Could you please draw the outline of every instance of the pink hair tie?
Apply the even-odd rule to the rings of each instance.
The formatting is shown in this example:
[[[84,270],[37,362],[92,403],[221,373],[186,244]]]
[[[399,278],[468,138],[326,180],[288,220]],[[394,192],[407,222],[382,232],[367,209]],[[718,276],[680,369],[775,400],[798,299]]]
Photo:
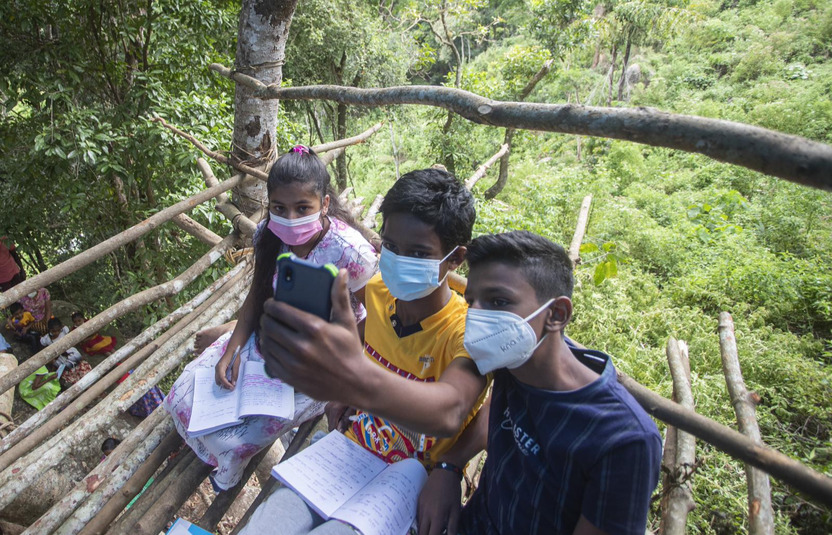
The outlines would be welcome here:
[[[301,145],[297,145],[291,149],[292,152],[304,154],[309,154],[309,148],[305,146]]]

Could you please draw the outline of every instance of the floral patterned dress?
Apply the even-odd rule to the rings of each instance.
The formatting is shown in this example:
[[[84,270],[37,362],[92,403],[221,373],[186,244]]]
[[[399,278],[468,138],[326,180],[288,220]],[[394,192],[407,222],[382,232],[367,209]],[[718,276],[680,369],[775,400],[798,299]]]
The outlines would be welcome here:
[[[263,416],[246,417],[241,424],[196,437],[190,436],[187,430],[192,409],[195,370],[199,368],[214,368],[226,349],[231,333],[226,333],[218,339],[193,361],[188,364],[164,400],[164,407],[172,416],[177,430],[201,460],[217,468],[212,476],[215,485],[222,489],[229,489],[239,482],[250,459],[264,448],[269,446],[286,431],[322,413],[325,404],[300,393],[295,393],[295,412],[292,420]],[[332,263],[338,267],[347,269],[349,276],[348,287],[352,293],[361,289],[377,270],[377,259],[374,248],[354,229],[338,219],[330,218],[330,227],[325,235],[305,259],[319,264]],[[263,361],[253,333],[240,351],[241,363],[250,360]],[[367,316],[364,308],[353,296],[352,303],[357,322]],[[264,223],[260,223],[253,242],[257,243],[257,234],[263,231]]]

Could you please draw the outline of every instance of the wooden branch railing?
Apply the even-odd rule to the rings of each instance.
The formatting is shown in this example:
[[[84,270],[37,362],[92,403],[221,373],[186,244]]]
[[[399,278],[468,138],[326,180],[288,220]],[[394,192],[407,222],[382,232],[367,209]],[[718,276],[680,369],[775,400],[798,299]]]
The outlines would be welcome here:
[[[173,422],[163,407],[158,407],[153,413],[132,430],[126,438],[73,489],[24,531],[25,535],[51,533],[75,512],[76,507],[85,500],[90,493],[95,490],[106,480],[121,479],[123,483],[132,475],[132,471],[123,469],[125,465],[123,461],[132,456],[134,460],[139,460],[139,464],[130,463],[133,470],[149,456],[162,440],[174,427]],[[117,489],[112,488],[113,493]]]
[[[78,270],[151,231],[175,216],[190,210],[199,204],[215,197],[220,194],[233,188],[241,182],[243,178],[235,177],[216,186],[205,190],[157,213],[125,231],[109,239],[102,242],[64,262],[26,280],[0,295],[0,309],[4,308],[15,302],[21,297],[48,285]]]
[[[238,239],[236,233],[228,236],[178,276],[171,280],[133,295],[113,305],[22,363],[15,371],[0,378],[0,393],[12,388],[23,379],[45,364],[53,360],[68,349],[94,334],[117,318],[161,298],[177,294],[187,285],[218,260]]]
[[[174,336],[142,364],[122,383],[83,417],[76,420],[44,444],[18,460],[0,473],[0,509],[7,507],[21,491],[27,488],[47,470],[57,465],[75,445],[83,442],[113,419],[116,414],[127,409],[180,363],[185,356],[190,355],[190,338],[197,331],[208,325],[217,325],[224,322],[239,309],[245,294],[242,289],[247,287],[249,279],[243,279],[233,288],[227,288],[216,302],[186,328]]]
[[[649,414],[666,423],[688,432],[716,447],[731,456],[755,467],[759,468],[827,506],[832,506],[832,478],[819,473],[779,452],[764,445],[756,444],[740,433],[683,407],[659,395],[643,386],[619,370],[618,375],[619,381],[635,398]]]
[[[216,210],[225,216],[235,230],[248,237],[252,237],[256,229],[256,223],[243,214],[236,205],[233,204],[225,192],[217,197]],[[213,187],[219,183],[214,174],[208,162],[201,158],[197,158],[197,164],[205,182],[208,187]],[[243,179],[246,175],[238,175]]]
[[[832,147],[823,143],[754,126],[728,121],[668,113],[648,108],[610,108],[563,104],[546,104],[496,101],[456,88],[428,86],[403,86],[378,89],[368,89],[327,85],[300,87],[267,86],[250,77],[218,64],[210,64],[211,69],[252,90],[254,95],[263,99],[302,100],[329,100],[350,105],[375,107],[400,104],[416,104],[438,107],[452,111],[475,123],[494,126],[611,138],[703,154],[711,158],[821,189],[832,190]]]
[[[733,319],[728,312],[720,312],[719,317],[718,329],[723,370],[730,398],[736,414],[739,431],[756,444],[763,445],[755,411],[755,404],[745,386],[739,362]],[[749,535],[774,535],[774,515],[771,502],[771,489],[768,475],[762,470],[746,465],[746,474],[748,493],[748,507]]]
[[[180,214],[171,219],[178,227],[207,245],[213,246],[219,243],[223,238],[191,218],[184,214]]]
[[[157,350],[173,336],[191,323],[218,299],[222,296],[220,288],[226,285],[234,287],[244,275],[241,271],[246,265],[244,261],[202,292],[193,300],[145,331],[136,338],[93,369],[67,391],[62,393],[43,409],[31,417],[12,433],[2,441],[3,453],[0,457],[0,471],[36,447],[44,440],[68,423],[77,414],[83,410],[119,380],[125,369],[131,369],[139,365],[151,354]],[[112,369],[123,359],[135,351],[138,345],[134,344],[135,339],[145,346],[123,362],[123,368]],[[169,327],[169,330],[157,338],[158,333]],[[176,325],[170,326],[176,320]]]
[[[97,490],[76,511],[64,525],[80,535],[99,535],[105,531],[125,508],[142,490],[147,482],[175,449],[182,445],[183,441],[174,428],[146,459],[124,483],[117,479],[109,480]],[[108,501],[106,498],[112,485],[118,490]],[[82,529],[75,530],[80,525]]]

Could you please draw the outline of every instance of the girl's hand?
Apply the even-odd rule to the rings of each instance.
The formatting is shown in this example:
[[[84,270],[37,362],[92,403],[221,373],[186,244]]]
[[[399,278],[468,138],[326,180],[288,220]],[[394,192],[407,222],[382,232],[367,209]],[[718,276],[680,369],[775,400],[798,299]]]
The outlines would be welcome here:
[[[229,346],[215,367],[215,378],[216,384],[224,388],[231,390],[235,388],[240,366],[240,357],[238,356],[230,370],[230,381],[227,375],[229,370],[229,366],[233,357],[233,352],[230,345]]]

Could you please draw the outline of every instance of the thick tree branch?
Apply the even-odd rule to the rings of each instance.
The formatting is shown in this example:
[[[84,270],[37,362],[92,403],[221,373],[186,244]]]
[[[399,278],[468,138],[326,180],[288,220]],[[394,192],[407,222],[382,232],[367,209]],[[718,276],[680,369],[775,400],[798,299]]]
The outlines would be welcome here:
[[[609,108],[564,104],[551,104],[504,102],[487,99],[466,91],[444,87],[422,86],[404,86],[379,89],[364,89],[334,86],[317,86],[282,88],[275,86],[266,86],[240,73],[233,73],[223,65],[211,64],[211,69],[254,90],[255,95],[264,99],[309,100],[322,99],[354,105],[375,107],[397,104],[421,104],[448,109],[477,124],[619,139],[703,154],[717,160],[742,166],[764,173],[821,189],[832,190],[832,146],[750,125],[721,120],[672,114],[649,108]]]

